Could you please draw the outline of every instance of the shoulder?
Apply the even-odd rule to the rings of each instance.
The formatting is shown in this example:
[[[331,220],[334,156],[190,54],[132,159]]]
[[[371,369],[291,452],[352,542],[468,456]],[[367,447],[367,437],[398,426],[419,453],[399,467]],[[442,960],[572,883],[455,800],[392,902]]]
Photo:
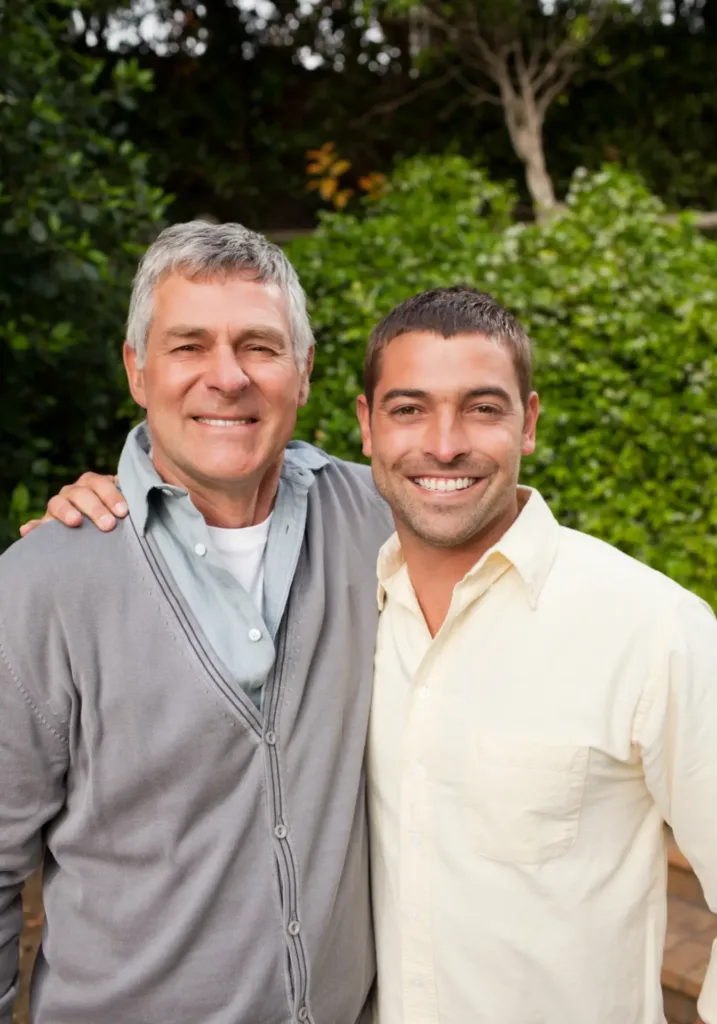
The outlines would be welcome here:
[[[119,522],[112,532],[103,533],[86,520],[77,528],[68,528],[57,522],[51,522],[38,527],[26,537],[17,541],[0,556],[0,607],[6,610],[9,606],[32,601],[32,607],[48,607],[60,597],[65,597],[75,591],[85,592],[95,584],[106,589],[110,571],[115,574],[118,565],[126,555],[128,539],[134,528],[125,520]]]
[[[349,462],[332,456],[327,456],[327,470],[330,475],[345,479],[348,485],[356,488],[361,492],[366,492],[366,496],[375,499],[381,500],[375,487],[370,466],[358,463]]]
[[[331,489],[348,511],[353,510],[361,514],[374,517],[381,526],[393,530],[390,510],[375,488],[370,466],[351,462],[328,456],[327,463],[323,470],[317,475],[322,489]]]
[[[561,526],[559,545],[554,567],[558,575],[618,616],[626,612],[653,620],[676,612],[679,607],[704,605],[701,599],[664,574],[598,538]]]

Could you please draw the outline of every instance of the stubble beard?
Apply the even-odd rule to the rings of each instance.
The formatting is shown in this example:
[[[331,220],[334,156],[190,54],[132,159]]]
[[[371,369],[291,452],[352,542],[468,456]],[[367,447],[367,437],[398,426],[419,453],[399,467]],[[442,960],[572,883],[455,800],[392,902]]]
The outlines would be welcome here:
[[[431,547],[449,549],[464,546],[483,533],[500,514],[498,503],[486,495],[484,500],[461,510],[439,509],[429,510],[409,501],[404,503],[400,509],[396,509],[395,515],[413,534],[425,544]]]
[[[493,494],[489,484],[488,489],[476,503],[460,509],[442,508],[438,507],[429,511],[422,503],[419,494],[412,495],[409,490],[416,486],[404,477],[403,482],[397,485],[388,472],[374,465],[374,481],[378,491],[391,508],[396,521],[400,523],[422,542],[431,547],[449,549],[465,545],[486,531],[500,516],[509,499],[502,500],[502,491]]]

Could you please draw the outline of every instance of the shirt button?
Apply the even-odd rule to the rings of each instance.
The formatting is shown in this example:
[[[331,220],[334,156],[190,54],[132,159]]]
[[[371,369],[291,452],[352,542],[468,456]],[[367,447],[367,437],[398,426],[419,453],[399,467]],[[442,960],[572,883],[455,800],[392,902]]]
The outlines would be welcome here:
[[[275,827],[274,832],[275,836],[280,840],[286,838],[287,834],[287,830],[286,825],[280,824]]]
[[[298,920],[294,919],[288,924],[288,931],[291,936],[297,936],[300,931],[300,924]]]
[[[194,548],[195,553],[199,556],[202,557],[206,555],[207,550],[205,545],[201,543],[197,543]]]
[[[426,770],[424,766],[417,763],[413,765],[413,772],[415,777],[423,779],[426,775]]]
[[[419,696],[424,699],[428,696],[429,690],[428,686],[423,685],[419,687],[418,692]]]
[[[305,1021],[309,1019],[309,1013],[308,1008],[303,1004],[298,1011],[297,1016],[300,1021]]]
[[[272,731],[268,731],[265,735],[265,741],[268,745],[273,746],[276,744],[277,740],[276,734]]]
[[[249,629],[248,636],[252,642],[256,642],[260,640],[262,635],[260,630],[256,628]]]

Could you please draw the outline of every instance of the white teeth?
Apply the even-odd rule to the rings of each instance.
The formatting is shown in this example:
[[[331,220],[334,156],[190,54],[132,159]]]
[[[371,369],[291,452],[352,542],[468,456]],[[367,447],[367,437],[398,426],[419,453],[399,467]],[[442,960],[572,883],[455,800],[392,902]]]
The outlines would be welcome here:
[[[197,417],[197,421],[201,423],[213,426],[226,427],[232,427],[240,425],[244,425],[252,423],[254,421],[247,419],[236,420],[220,419],[216,419],[201,417]]]
[[[466,489],[477,482],[477,478],[453,478],[433,477],[415,478],[415,483],[421,487],[428,490],[444,492]]]

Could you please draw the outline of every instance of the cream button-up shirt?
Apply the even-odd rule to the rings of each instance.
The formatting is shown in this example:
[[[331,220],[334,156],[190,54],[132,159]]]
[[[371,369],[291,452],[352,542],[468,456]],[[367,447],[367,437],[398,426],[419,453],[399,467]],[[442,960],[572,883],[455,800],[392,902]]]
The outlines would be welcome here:
[[[539,494],[522,489],[527,500],[516,522],[455,588],[448,616],[436,637],[431,639],[394,536],[378,557],[380,619],[369,748],[369,794],[372,835],[372,878],[379,971],[378,1016],[380,1024],[657,1024],[664,1021],[660,977],[666,918],[666,863],[662,820],[667,820],[700,879],[711,909],[717,908],[717,622],[706,604],[673,582],[598,540],[559,526]],[[717,955],[714,951],[698,1007],[707,1024],[717,1024]]]

